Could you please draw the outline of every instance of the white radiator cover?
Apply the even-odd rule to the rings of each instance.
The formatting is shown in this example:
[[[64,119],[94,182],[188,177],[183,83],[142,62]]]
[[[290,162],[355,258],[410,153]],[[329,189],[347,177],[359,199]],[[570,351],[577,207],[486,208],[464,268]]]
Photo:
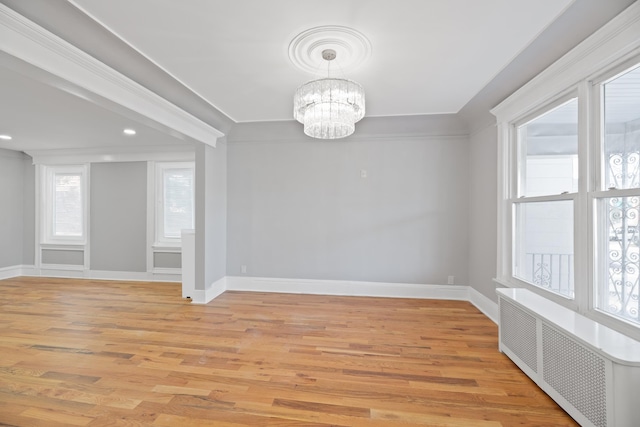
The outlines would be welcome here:
[[[582,426],[605,427],[634,427],[640,424],[640,342],[622,334],[525,289],[498,289],[499,305],[499,349],[512,359],[517,366],[533,380]]]

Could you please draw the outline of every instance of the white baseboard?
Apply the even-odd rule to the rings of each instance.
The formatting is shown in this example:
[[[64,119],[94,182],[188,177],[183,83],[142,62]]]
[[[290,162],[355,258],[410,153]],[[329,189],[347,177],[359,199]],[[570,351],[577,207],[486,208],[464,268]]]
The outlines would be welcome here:
[[[21,276],[69,278],[100,280],[146,281],[165,282],[181,282],[181,275],[172,269],[167,271],[139,272],[117,271],[91,270],[83,270],[77,266],[51,265],[47,265],[42,268],[37,268],[34,266],[17,266],[7,270],[14,275],[5,277],[3,273],[4,269],[0,269],[0,279]],[[15,274],[16,269],[20,271],[20,274]]]
[[[469,286],[468,288],[469,292],[469,301],[484,314],[496,324],[499,324],[499,309],[498,304],[483,294],[479,292],[474,288]]]
[[[194,304],[207,304],[227,290],[238,291],[289,293],[321,295],[355,296],[458,300],[469,301],[495,323],[498,324],[498,304],[471,287],[460,285],[438,285],[327,280],[268,278],[233,276],[226,276],[211,284],[206,290],[193,290],[190,296]],[[0,280],[20,276],[42,276],[68,278],[83,278],[105,280],[154,281],[181,282],[181,276],[173,271],[164,273],[158,272],[125,272],[90,270],[85,271],[52,269],[38,269],[34,266],[18,265],[0,269]]]
[[[204,290],[192,290],[190,296],[193,304],[206,304],[214,299],[223,293],[227,290],[227,281],[228,277],[225,276],[213,283],[211,285],[208,289]]]
[[[265,292],[274,292],[308,294],[325,295],[358,296],[408,298],[418,298],[464,300],[468,299],[467,286],[449,285],[431,285],[350,281],[268,278],[227,276],[227,290]]]
[[[26,275],[28,274],[24,274],[25,270],[28,270],[30,266],[22,265],[17,265],[13,266],[4,267],[0,268],[0,280]]]
[[[460,285],[440,285],[344,281],[297,279],[265,278],[232,276],[226,276],[226,290],[262,292],[272,292],[326,295],[408,298],[458,300],[469,301],[494,322],[498,323],[498,308],[497,304],[473,288]]]

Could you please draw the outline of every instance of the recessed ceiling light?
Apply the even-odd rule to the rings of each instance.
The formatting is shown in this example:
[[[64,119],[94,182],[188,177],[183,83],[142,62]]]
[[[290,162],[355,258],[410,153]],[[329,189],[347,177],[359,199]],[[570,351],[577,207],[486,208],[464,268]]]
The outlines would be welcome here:
[[[13,138],[9,135],[3,134],[0,134],[0,139],[5,140],[10,140]]]
[[[129,135],[135,135],[136,133],[137,132],[133,129],[128,128],[123,130],[124,134]]]

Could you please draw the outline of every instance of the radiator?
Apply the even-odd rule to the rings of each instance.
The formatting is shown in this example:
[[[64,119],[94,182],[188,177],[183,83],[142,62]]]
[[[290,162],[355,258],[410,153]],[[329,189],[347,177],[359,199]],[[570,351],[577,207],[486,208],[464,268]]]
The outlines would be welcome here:
[[[640,424],[640,342],[635,340],[525,289],[498,289],[499,311],[499,349],[513,360],[515,364],[582,426],[605,427],[636,427]]]

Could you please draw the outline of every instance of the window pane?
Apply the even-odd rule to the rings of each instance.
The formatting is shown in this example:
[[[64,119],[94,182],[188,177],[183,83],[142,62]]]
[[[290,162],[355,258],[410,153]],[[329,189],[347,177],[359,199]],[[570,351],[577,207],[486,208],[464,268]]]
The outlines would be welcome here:
[[[164,210],[164,237],[169,238],[180,238],[182,229],[190,229],[194,228],[193,202],[193,170],[188,168],[182,168],[178,169],[166,169],[163,174]]]
[[[573,299],[574,289],[573,201],[555,201],[550,202],[520,203],[516,204],[515,217],[515,234],[514,275],[519,279]]]
[[[518,138],[520,153],[524,153],[524,164],[520,165],[520,176],[521,182],[519,195],[528,197],[546,195],[560,194],[564,192],[578,192],[578,106],[576,98],[542,115],[518,128]]]
[[[56,173],[54,177],[54,195],[53,218],[53,236],[67,236],[80,237],[83,235],[82,200],[81,184],[82,178],[81,174],[61,173]]]
[[[601,199],[599,209],[602,214],[599,223],[597,234],[600,238],[599,243],[598,263],[600,267],[597,284],[597,308],[608,313],[640,324],[639,305],[639,290],[638,285],[640,265],[640,260],[638,220],[640,197],[616,197]]]
[[[606,188],[635,188],[640,187],[639,173],[640,155],[640,66],[619,76],[603,85],[604,123],[604,158],[605,182]]]

